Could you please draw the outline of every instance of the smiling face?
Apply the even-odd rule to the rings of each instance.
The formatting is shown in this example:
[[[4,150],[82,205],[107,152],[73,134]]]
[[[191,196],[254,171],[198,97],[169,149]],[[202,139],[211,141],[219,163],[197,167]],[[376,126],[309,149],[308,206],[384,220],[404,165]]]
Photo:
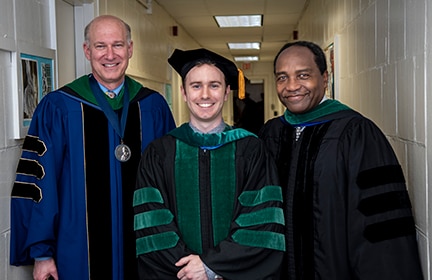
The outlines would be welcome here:
[[[133,48],[133,42],[127,38],[127,30],[123,22],[116,18],[107,16],[96,19],[91,24],[88,31],[87,39],[83,46],[85,55],[90,62],[93,75],[97,81],[109,89],[114,89],[119,86],[120,86],[124,79],[125,73],[128,66],[129,60],[132,56]]]
[[[308,48],[300,46],[293,46],[284,50],[279,56],[275,64],[276,84],[276,89],[280,100],[291,113],[298,114],[306,113],[319,104],[324,96],[327,85],[328,76],[327,72],[321,73],[314,59],[314,55]]]
[[[187,73],[181,90],[183,97],[189,108],[190,112],[190,123],[204,133],[209,131],[218,126],[222,121],[222,113],[223,105],[227,98],[230,91],[230,87],[226,86],[225,77],[222,71],[214,65],[202,64],[194,67]]]

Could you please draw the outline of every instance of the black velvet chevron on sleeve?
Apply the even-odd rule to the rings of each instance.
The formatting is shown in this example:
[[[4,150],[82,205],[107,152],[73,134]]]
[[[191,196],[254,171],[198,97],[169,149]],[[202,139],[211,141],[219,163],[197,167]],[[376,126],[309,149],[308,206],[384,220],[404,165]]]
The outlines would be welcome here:
[[[393,183],[406,183],[404,178],[402,169],[400,165],[385,165],[387,166],[382,166],[366,170],[360,172],[357,178],[357,184],[360,189],[366,189],[375,187],[381,185]]]
[[[406,217],[403,217],[372,224],[367,226],[364,231],[364,237],[371,242],[374,243],[395,238],[404,236],[413,235],[415,234],[415,224],[414,219],[411,215]]]
[[[399,209],[407,208],[411,208],[411,204],[409,199],[408,192],[405,190],[401,191],[396,191],[388,192],[366,198],[362,199],[359,204],[358,208],[361,213],[366,216],[369,216],[394,210]]]

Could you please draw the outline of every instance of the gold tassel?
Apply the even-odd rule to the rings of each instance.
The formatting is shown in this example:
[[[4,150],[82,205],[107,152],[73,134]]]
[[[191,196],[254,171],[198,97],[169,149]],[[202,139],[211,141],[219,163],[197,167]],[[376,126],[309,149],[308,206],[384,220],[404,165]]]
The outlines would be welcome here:
[[[245,80],[243,72],[241,69],[238,69],[238,98],[240,99],[244,99],[245,97]]]

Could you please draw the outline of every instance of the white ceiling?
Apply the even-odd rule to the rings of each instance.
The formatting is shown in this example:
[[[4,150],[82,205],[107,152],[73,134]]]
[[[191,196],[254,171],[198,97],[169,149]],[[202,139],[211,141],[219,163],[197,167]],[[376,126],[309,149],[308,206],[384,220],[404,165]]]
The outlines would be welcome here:
[[[292,38],[293,31],[308,0],[154,0],[168,12],[176,21],[181,26],[203,47],[218,53],[232,60],[234,56],[249,56],[258,55],[261,62],[272,61],[280,48]],[[263,14],[263,26],[251,28],[219,28],[213,16],[236,15],[249,15],[252,14]],[[261,50],[228,50],[227,42],[237,43],[246,42],[261,42]]]

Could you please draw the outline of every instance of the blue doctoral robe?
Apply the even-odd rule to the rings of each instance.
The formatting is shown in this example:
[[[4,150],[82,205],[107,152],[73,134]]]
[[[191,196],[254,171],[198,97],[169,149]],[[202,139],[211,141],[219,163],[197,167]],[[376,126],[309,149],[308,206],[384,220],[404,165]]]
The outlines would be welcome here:
[[[135,241],[133,227],[133,217],[132,200],[138,163],[142,152],[150,141],[162,136],[175,127],[170,110],[164,98],[159,94],[142,86],[127,76],[126,81],[129,89],[130,103],[123,142],[131,148],[132,156],[129,161],[122,163],[115,158],[114,150],[121,140],[94,98],[89,85],[91,75],[82,77],[59,90],[52,92],[43,98],[34,113],[18,166],[16,180],[13,187],[11,206],[11,231],[10,264],[15,265],[31,265],[36,257],[53,257],[56,262],[60,279],[64,280],[91,279],[136,279]],[[118,102],[117,114],[121,116],[122,102]]]

